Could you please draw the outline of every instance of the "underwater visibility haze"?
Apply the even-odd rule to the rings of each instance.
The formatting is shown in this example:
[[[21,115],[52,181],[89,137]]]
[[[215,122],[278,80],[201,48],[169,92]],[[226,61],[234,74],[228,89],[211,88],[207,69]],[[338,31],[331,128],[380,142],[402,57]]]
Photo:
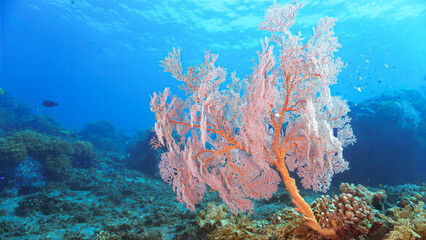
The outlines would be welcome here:
[[[204,0],[114,1],[62,0],[0,0],[0,239],[402,239],[426,239],[426,34],[426,2],[419,0],[246,1]]]

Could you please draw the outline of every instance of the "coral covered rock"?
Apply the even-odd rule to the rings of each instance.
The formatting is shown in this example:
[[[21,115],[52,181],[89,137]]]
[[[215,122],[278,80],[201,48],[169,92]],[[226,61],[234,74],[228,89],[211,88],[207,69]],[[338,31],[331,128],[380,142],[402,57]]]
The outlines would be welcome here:
[[[125,136],[123,132],[117,131],[115,125],[111,121],[105,120],[100,120],[102,121],[93,122],[86,125],[79,133],[79,135],[83,140],[91,142],[97,149],[110,152],[113,151],[119,152],[123,150],[124,143],[129,140],[127,136]]]
[[[128,154],[128,166],[133,169],[143,172],[143,173],[153,177],[154,176],[159,175],[158,166],[160,159],[161,153],[165,151],[161,148],[153,149],[150,144],[150,142],[153,138],[155,134],[152,130],[148,129],[144,129],[136,133],[133,138],[130,142],[126,150]]]
[[[0,161],[14,166],[28,157],[32,157],[37,160],[42,164],[44,170],[49,174],[56,177],[61,176],[65,169],[70,167],[72,161],[83,161],[90,162],[97,156],[93,152],[93,148],[90,143],[78,141],[77,142],[73,142],[57,137],[53,137],[35,132],[30,130],[21,131],[4,138],[0,138]]]

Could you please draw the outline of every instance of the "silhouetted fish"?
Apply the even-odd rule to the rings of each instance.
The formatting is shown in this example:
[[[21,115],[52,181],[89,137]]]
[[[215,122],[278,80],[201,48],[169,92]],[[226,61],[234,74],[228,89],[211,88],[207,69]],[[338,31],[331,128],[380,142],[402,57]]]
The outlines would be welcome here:
[[[47,100],[45,100],[42,104],[43,106],[48,107],[54,107],[58,105],[58,103],[53,101]]]

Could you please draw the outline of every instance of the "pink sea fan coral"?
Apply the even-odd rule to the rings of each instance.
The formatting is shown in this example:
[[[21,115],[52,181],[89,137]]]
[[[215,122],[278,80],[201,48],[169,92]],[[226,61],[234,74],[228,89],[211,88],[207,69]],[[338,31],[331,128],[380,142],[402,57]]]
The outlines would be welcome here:
[[[178,200],[186,203],[191,210],[201,198],[206,187],[218,192],[233,212],[252,210],[254,205],[250,199],[270,198],[280,181],[278,170],[299,211],[304,215],[308,225],[324,235],[333,236],[333,230],[325,229],[318,225],[309,206],[299,194],[294,180],[289,175],[288,170],[295,171],[301,177],[303,186],[318,191],[324,191],[329,188],[331,179],[334,174],[348,169],[348,163],[343,159],[342,148],[355,141],[347,114],[349,109],[345,101],[338,97],[332,97],[329,86],[336,83],[337,75],[343,66],[342,61],[334,56],[340,46],[333,32],[335,19],[326,17],[320,20],[311,37],[305,44],[300,34],[295,35],[289,30],[295,21],[295,14],[303,5],[293,2],[281,8],[276,3],[266,11],[265,21],[260,24],[260,29],[274,32],[271,39],[267,37],[261,41],[262,51],[258,53],[258,60],[251,75],[241,81],[232,73],[230,83],[226,87],[219,89],[219,85],[225,82],[226,70],[215,65],[218,56],[207,52],[201,65],[189,67],[185,73],[180,62],[180,50],[174,49],[162,62],[163,69],[183,83],[181,88],[187,93],[187,98],[170,97],[170,92],[168,88],[162,93],[154,93],[151,102],[151,110],[155,112],[157,121],[155,127],[157,139],[154,143],[167,147],[167,152],[162,155],[160,169],[162,178],[174,187],[178,194]]]

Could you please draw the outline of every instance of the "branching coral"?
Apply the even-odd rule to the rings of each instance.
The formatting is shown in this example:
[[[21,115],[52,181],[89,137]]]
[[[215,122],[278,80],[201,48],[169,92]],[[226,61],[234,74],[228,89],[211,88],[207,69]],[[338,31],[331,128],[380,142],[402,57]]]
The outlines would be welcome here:
[[[395,227],[386,235],[386,239],[391,240],[403,240],[426,239],[426,213],[423,208],[424,203],[420,201],[417,205],[412,206],[408,205],[402,209],[397,207],[387,210],[391,213],[392,217],[387,217],[382,215],[382,217],[391,223]]]

